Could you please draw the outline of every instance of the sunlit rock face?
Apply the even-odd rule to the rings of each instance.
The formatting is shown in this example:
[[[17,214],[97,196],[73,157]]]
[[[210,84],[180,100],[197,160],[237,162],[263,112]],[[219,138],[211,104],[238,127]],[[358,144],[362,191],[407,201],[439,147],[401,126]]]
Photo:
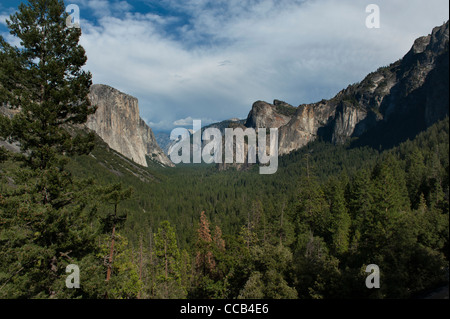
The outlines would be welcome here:
[[[138,99],[105,85],[92,85],[89,97],[92,105],[98,106],[95,114],[89,117],[86,126],[98,134],[111,148],[142,166],[147,167],[147,156],[160,163],[167,166],[173,166],[173,164],[160,148],[157,143],[151,128],[141,119],[139,114]]]

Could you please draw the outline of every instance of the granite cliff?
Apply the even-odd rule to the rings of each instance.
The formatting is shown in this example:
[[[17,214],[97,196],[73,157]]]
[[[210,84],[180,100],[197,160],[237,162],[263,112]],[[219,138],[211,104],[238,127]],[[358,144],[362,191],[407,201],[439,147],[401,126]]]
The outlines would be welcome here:
[[[257,128],[261,127],[272,128],[278,128],[285,125],[289,122],[296,111],[296,108],[284,102],[277,100],[275,100],[272,105],[263,101],[258,101],[254,103],[245,123],[245,126],[250,127]]]
[[[254,104],[246,122],[247,127],[279,128],[279,155],[287,154],[302,147],[318,138],[335,143],[344,143],[354,137],[358,137],[360,143],[375,145],[384,141],[386,147],[413,137],[417,134],[449,114],[449,21],[442,26],[434,28],[431,34],[417,39],[409,52],[400,60],[388,66],[380,68],[366,77],[363,81],[349,86],[337,94],[334,98],[310,104],[303,104],[295,108],[285,103],[276,100],[273,104],[259,101]]]
[[[98,134],[111,148],[140,165],[147,167],[147,157],[166,166],[173,166],[173,164],[157,144],[155,137],[151,129],[140,117],[139,113],[138,100],[134,97],[123,93],[111,87],[104,85],[93,85],[89,95],[92,105],[96,105],[97,109],[96,113],[89,117],[86,126]]]

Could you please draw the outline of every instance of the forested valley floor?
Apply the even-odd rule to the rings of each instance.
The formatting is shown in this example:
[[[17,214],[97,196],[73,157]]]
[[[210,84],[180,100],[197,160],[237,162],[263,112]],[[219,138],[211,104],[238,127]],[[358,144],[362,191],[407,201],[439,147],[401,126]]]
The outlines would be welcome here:
[[[92,180],[83,185],[93,193],[101,186],[108,188],[109,195],[91,197],[86,192],[82,218],[85,223],[79,231],[89,233],[87,257],[78,261],[83,278],[81,289],[73,290],[64,289],[64,268],[54,274],[59,297],[112,298],[267,298],[271,299],[350,298],[408,298],[444,282],[448,273],[448,180],[449,118],[431,127],[412,141],[408,141],[392,149],[382,151],[369,148],[350,148],[350,144],[338,146],[319,141],[280,159],[280,168],[275,175],[259,175],[257,167],[242,171],[232,170],[220,171],[213,165],[184,166],[171,169],[151,165],[147,170],[135,165],[112,151],[99,141],[90,155],[75,156],[69,164],[72,175],[81,181]],[[47,289],[43,289],[49,272],[39,272],[11,279],[3,272],[0,294],[5,297],[45,297]],[[67,252],[69,248],[46,246],[33,240],[19,249],[10,243],[25,240],[23,233],[2,229],[2,262],[7,262],[10,256],[39,249]],[[380,266],[381,289],[366,289],[366,268],[370,263]],[[2,193],[13,184],[9,175],[2,174]],[[2,172],[15,169],[15,163],[11,159],[2,165]],[[109,263],[113,225],[115,230],[113,260]],[[16,216],[6,223],[18,225],[20,216]],[[66,263],[74,263],[77,257],[72,253]],[[46,229],[41,232],[56,233],[61,229]],[[109,268],[110,280],[104,284]],[[73,241],[68,246],[84,243]]]

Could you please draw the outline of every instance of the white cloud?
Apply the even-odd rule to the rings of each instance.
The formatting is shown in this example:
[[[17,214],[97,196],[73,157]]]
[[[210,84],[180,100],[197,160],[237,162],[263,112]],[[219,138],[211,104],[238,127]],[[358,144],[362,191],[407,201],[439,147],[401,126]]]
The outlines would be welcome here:
[[[89,10],[89,13],[95,16],[100,17],[111,16],[117,13],[123,12],[127,12],[133,8],[127,1],[121,1],[115,0],[111,1],[105,0],[71,0],[71,3],[79,5]]]
[[[97,17],[96,24],[82,19],[82,43],[88,54],[88,68],[93,74],[95,83],[105,83],[139,98],[141,114],[154,129],[169,129],[178,119],[226,119],[234,117],[245,118],[254,101],[280,99],[295,105],[330,98],[347,85],[361,80],[367,74],[402,57],[410,48],[415,38],[430,33],[433,27],[441,24],[448,19],[448,0],[417,0],[377,0],[381,13],[381,29],[370,29],[365,28],[366,6],[374,1],[334,0],[246,0],[197,0],[193,1],[159,0],[172,15],[133,13],[128,2],[97,0],[73,0]],[[176,12],[183,12],[183,17],[177,16]]]
[[[196,120],[196,121],[200,120],[202,125],[202,127],[210,124],[219,122],[219,120],[215,120],[207,118],[194,118],[189,116],[189,117],[182,119],[177,120],[172,123],[173,125],[178,127],[193,126],[193,121]]]
[[[175,126],[188,126],[193,124],[193,120],[195,120],[191,117],[187,117],[187,118],[174,121],[173,124]]]
[[[9,20],[9,15],[4,14],[0,14],[0,24],[6,26],[7,26],[6,21],[7,20]]]

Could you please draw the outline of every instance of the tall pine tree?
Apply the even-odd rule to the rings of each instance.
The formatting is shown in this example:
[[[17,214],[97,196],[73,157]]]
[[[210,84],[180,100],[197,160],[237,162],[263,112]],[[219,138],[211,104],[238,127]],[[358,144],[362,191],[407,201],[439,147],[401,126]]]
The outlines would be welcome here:
[[[92,264],[92,254],[96,251],[95,238],[96,230],[88,210],[90,199],[89,186],[93,181],[76,181],[66,168],[69,154],[85,154],[93,148],[93,135],[77,131],[71,124],[82,124],[95,110],[89,103],[88,94],[91,83],[91,74],[81,69],[87,61],[84,49],[78,44],[82,30],[75,28],[67,28],[64,2],[56,0],[30,0],[28,4],[21,4],[18,11],[7,22],[11,34],[20,40],[20,47],[13,47],[0,37],[0,104],[15,111],[13,117],[0,116],[1,137],[20,144],[22,153],[14,155],[14,159],[21,164],[20,168],[8,173],[11,180],[12,187],[2,191],[3,202],[0,211],[2,226],[0,230],[0,296],[28,298],[69,297],[77,294],[94,295],[96,291],[70,290],[65,287],[65,265],[78,264],[83,272],[83,265]]]
[[[181,257],[176,238],[175,231],[168,221],[163,221],[160,225],[154,239],[155,247],[155,253],[157,258],[156,271],[157,278],[156,279],[156,285],[155,289],[157,298],[169,299],[172,298],[183,298],[186,296],[186,292],[181,283]]]

